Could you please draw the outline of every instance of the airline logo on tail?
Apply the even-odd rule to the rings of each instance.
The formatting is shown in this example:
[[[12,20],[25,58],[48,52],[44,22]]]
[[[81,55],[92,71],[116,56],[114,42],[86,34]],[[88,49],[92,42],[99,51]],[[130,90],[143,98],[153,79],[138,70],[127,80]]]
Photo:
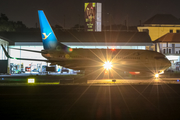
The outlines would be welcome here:
[[[63,50],[69,50],[69,47],[59,42],[56,37],[46,17],[43,11],[44,10],[38,10],[39,22],[40,24],[41,34],[43,45],[45,50],[57,50],[58,47]]]
[[[47,36],[46,33],[42,33],[44,36],[45,37],[41,39],[46,40],[49,36],[51,33],[51,31]]]

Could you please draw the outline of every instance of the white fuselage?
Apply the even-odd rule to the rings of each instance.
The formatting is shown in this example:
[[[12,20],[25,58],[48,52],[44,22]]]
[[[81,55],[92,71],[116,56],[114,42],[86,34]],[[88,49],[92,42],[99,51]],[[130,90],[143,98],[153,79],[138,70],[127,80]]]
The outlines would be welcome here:
[[[144,50],[123,49],[118,49],[114,50],[108,49],[74,49],[73,51],[68,53],[57,51],[50,51],[49,50],[47,54],[41,54],[52,63],[56,64],[72,69],[85,69],[83,70],[90,69],[96,69],[102,67],[103,67],[104,62],[109,61],[112,63],[114,69],[125,71],[154,71],[164,70],[170,67],[171,65],[170,61],[162,54],[154,51]]]

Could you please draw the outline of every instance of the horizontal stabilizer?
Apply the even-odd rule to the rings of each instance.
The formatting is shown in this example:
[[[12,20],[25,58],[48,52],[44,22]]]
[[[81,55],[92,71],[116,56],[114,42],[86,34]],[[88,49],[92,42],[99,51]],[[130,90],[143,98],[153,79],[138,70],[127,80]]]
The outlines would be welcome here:
[[[10,49],[19,50],[31,52],[40,53],[44,53],[45,55],[45,51],[41,51],[31,50],[24,49],[14,48],[9,47]]]
[[[1,44],[3,50],[7,58],[12,58],[5,49],[3,45]]]

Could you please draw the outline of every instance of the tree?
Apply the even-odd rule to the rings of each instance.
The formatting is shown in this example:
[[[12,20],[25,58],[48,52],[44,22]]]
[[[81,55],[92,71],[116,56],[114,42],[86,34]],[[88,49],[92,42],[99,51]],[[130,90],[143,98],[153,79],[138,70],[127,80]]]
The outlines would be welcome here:
[[[23,21],[17,21],[14,25],[15,30],[17,31],[21,31],[27,29],[27,27],[21,22]]]
[[[0,31],[4,31],[8,32],[13,31],[20,31],[24,30],[22,31],[27,30],[27,27],[21,22],[23,21],[12,22],[14,21],[9,21],[8,17],[4,14],[1,13],[0,20]]]
[[[1,13],[0,20],[0,22],[7,21],[9,20],[7,16],[6,15]]]
[[[62,30],[64,28],[61,26],[56,24],[54,28],[56,30]]]
[[[73,30],[83,31],[84,30],[84,26],[83,25],[75,24],[74,27],[70,28]]]

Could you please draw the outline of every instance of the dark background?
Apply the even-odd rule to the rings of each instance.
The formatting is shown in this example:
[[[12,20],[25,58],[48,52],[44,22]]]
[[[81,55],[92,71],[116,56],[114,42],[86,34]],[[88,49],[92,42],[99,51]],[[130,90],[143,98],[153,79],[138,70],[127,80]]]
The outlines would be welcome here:
[[[91,1],[85,0],[12,0],[1,0],[0,3],[0,13],[2,13],[6,14],[11,21],[21,21],[28,27],[36,27],[36,23],[38,23],[37,9],[38,10],[44,10],[46,15],[50,21],[51,25],[53,25],[57,24],[61,26],[64,26],[64,17],[65,19],[65,28],[70,28],[74,26],[75,24],[79,24],[84,25],[84,2],[92,2],[92,0]],[[138,25],[140,24],[140,20],[143,22],[156,14],[160,13],[161,14],[171,14],[178,18],[180,17],[179,10],[180,12],[180,1],[176,0],[153,0],[149,1],[145,0],[94,0],[94,2],[102,2],[103,8],[103,23],[107,25],[109,24],[109,19],[110,13],[112,16],[112,24],[124,24],[126,19],[128,18],[128,22],[130,26],[134,25]]]

